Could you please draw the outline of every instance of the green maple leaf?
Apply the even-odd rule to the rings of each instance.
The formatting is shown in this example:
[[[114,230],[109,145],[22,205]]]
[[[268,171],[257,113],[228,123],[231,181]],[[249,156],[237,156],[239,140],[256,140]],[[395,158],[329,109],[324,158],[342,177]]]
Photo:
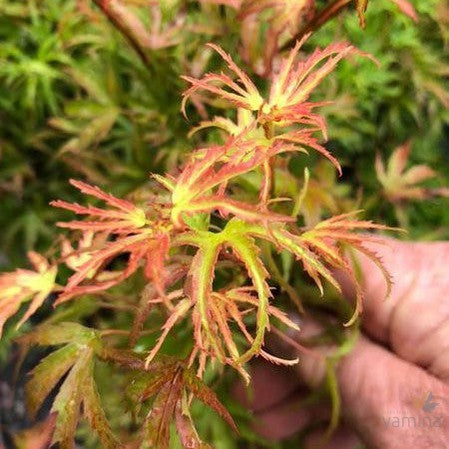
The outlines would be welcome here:
[[[186,368],[184,363],[168,358],[152,362],[146,373],[140,373],[130,386],[127,391],[133,402],[142,403],[153,398],[152,407],[145,417],[140,438],[140,448],[168,449],[170,442],[170,424],[174,422],[182,445],[187,449],[204,449],[210,446],[202,442],[193,424],[189,411],[190,397],[196,398],[216,412],[237,432],[236,426],[231,416],[213,391],[199,379],[191,369]]]
[[[61,449],[74,449],[74,441],[77,425],[80,418],[81,408],[91,427],[96,430],[103,446],[107,449],[112,449],[120,447],[109,426],[99,398],[94,377],[95,356],[101,350],[101,342],[97,333],[90,329],[74,323],[62,323],[55,325],[45,325],[26,335],[20,339],[20,343],[28,347],[35,345],[64,345],[43,359],[31,373],[31,377],[26,386],[26,400],[29,413],[33,419],[48,396],[66,374],[67,376],[61,385],[53,403],[51,412],[57,415],[52,443],[58,443]]]

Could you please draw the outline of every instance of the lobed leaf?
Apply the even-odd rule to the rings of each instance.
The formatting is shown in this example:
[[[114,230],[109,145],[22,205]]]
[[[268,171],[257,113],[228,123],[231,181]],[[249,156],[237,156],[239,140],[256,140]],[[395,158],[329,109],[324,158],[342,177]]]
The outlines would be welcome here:
[[[22,345],[29,346],[34,344],[45,345],[66,344],[43,359],[33,371],[31,379],[27,382],[26,389],[27,407],[32,417],[36,415],[45,400],[51,392],[64,377],[68,373],[61,385],[53,403],[52,412],[57,416],[53,438],[53,443],[58,443],[61,449],[73,449],[75,434],[80,415],[81,405],[92,428],[97,431],[103,446],[109,449],[120,447],[110,428],[100,402],[93,375],[94,358],[96,354],[105,354],[96,332],[75,323],[61,323],[59,324],[43,325],[32,333],[24,336],[19,341]]]

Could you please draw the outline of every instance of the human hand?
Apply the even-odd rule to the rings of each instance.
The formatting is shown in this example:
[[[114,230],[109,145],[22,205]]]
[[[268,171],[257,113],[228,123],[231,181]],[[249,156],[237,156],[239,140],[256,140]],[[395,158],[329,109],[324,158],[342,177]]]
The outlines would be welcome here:
[[[414,447],[428,449],[449,447],[449,243],[410,243],[388,240],[380,252],[394,282],[391,296],[385,300],[385,287],[382,276],[371,261],[364,257],[360,257],[365,295],[362,323],[364,334],[359,339],[353,351],[339,362],[337,373],[344,423],[325,446],[319,446],[318,439],[312,435],[308,441],[308,447],[342,448],[349,449],[359,447],[360,440],[370,449],[402,449]],[[254,400],[249,404],[256,417],[256,429],[261,435],[273,440],[280,440],[323,418],[323,407],[309,408],[298,406],[298,394],[304,384],[315,384],[323,379],[324,369],[321,360],[302,354],[297,370],[275,367],[259,361],[252,366]],[[343,282],[345,292],[350,296],[350,284]],[[305,323],[308,333],[313,325]]]

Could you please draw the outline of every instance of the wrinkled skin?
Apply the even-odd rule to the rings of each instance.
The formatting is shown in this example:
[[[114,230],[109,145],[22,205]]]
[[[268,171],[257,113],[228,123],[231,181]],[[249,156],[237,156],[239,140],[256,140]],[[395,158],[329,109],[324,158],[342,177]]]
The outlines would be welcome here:
[[[308,448],[355,449],[363,442],[368,449],[401,449],[414,447],[422,449],[444,448],[449,446],[449,243],[410,243],[388,240],[380,251],[394,281],[392,295],[385,301],[385,287],[380,273],[368,259],[360,258],[366,295],[362,326],[364,333],[359,339],[354,350],[339,363],[337,374],[342,403],[343,423],[328,443],[320,445],[321,428],[308,438]],[[298,405],[304,385],[314,386],[321,381],[324,370],[320,359],[301,354],[299,367],[289,369],[271,366],[260,361],[253,364],[254,400],[248,404],[256,416],[256,431],[270,440],[281,440],[308,426],[325,418],[326,408],[317,406],[311,408]],[[317,326],[306,322],[303,326],[303,332],[312,334]],[[343,281],[347,295],[351,296],[349,284]],[[416,425],[410,420],[403,417],[414,417]]]

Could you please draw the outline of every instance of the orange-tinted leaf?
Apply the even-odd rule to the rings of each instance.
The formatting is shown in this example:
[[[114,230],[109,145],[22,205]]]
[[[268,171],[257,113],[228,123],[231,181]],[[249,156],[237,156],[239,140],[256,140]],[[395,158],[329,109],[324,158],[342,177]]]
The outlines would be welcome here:
[[[58,226],[73,229],[100,231],[107,231],[117,233],[124,233],[141,228],[147,224],[147,220],[144,211],[128,201],[117,198],[103,191],[99,188],[73,179],[69,182],[84,194],[93,196],[103,201],[113,209],[103,209],[91,206],[82,206],[76,203],[69,203],[59,200],[49,203],[55,207],[59,207],[80,214],[98,218],[98,220],[64,222],[58,223]]]
[[[260,14],[267,10],[273,9],[270,16],[271,27],[273,28],[272,33],[278,33],[283,32],[286,28],[293,35],[306,17],[310,17],[310,13],[314,11],[314,0],[298,0],[294,1],[288,0],[245,0],[242,5],[241,12],[238,17],[242,19],[255,14]]]
[[[405,184],[413,185],[414,184],[420,183],[427,180],[436,177],[436,172],[429,167],[425,165],[417,165],[412,167],[404,173],[402,179]]]
[[[251,222],[291,222],[295,221],[292,217],[268,211],[259,211],[256,205],[250,205],[246,203],[229,199],[224,199],[218,195],[214,197],[209,197],[196,201],[192,202],[186,212],[209,212],[218,211],[222,216],[226,217],[230,215],[234,216],[244,221]]]
[[[146,365],[148,366],[158,352],[170,331],[180,319],[182,319],[191,307],[192,305],[190,299],[182,299],[176,306],[171,313],[169,317],[165,323],[162,328],[162,333],[158,340],[156,344],[151,351],[146,360]]]
[[[322,104],[306,103],[312,92],[336,66],[339,61],[351,54],[359,53],[353,46],[343,42],[332,44],[323,49],[317,49],[304,61],[296,61],[300,48],[308,37],[307,34],[291,51],[288,57],[283,60],[281,67],[272,82],[268,103],[263,109],[263,116],[265,120],[274,120],[278,122],[285,121],[284,126],[293,123],[300,123],[306,119],[310,124],[323,128],[322,118],[312,113],[312,109]]]
[[[307,272],[313,279],[323,294],[323,288],[320,279],[321,276],[333,285],[337,290],[341,290],[338,283],[327,267],[321,262],[319,257],[309,249],[299,237],[284,230],[274,231],[273,234],[276,240],[275,241],[280,247],[287,250],[295,255],[303,264]]]
[[[412,4],[412,3],[407,0],[390,0],[394,3],[395,3],[402,12],[416,22],[419,20],[418,15],[415,9]]]
[[[165,267],[165,263],[168,257],[170,246],[170,241],[168,233],[160,234],[158,239],[148,245],[148,249],[146,253],[145,276],[153,282],[156,288],[157,292],[161,297],[165,297],[165,286],[167,278],[167,273]]]
[[[235,63],[230,56],[219,46],[212,44],[207,45],[214,49],[225,61],[228,65],[229,69],[237,76],[237,81],[233,81],[230,77],[224,74],[205,74],[202,79],[197,79],[187,76],[181,76],[186,81],[193,85],[183,93],[182,111],[185,115],[185,106],[188,99],[199,90],[204,90],[222,98],[235,105],[249,110],[256,111],[262,106],[263,100],[256,87],[250,79]]]
[[[90,257],[70,278],[62,293],[58,297],[57,303],[61,303],[66,301],[73,297],[105,290],[117,284],[132,275],[139,267],[139,261],[145,256],[149,243],[152,239],[150,232],[143,232],[135,235],[120,238],[115,241],[106,243],[101,249],[91,252]],[[113,258],[124,253],[130,253],[126,268],[119,272],[111,276],[107,276],[105,281],[99,280],[86,285],[79,285],[86,279],[90,279],[90,273],[95,270],[100,266],[108,262]]]
[[[387,170],[390,177],[398,176],[403,172],[405,168],[410,154],[411,146],[411,140],[402,145],[397,148],[392,154],[389,160]]]
[[[383,188],[385,196],[392,202],[395,203],[407,200],[421,200],[439,195],[438,190],[416,185],[433,178],[437,175],[431,168],[425,165],[416,165],[406,169],[411,147],[411,142],[408,142],[395,149],[388,161],[386,168],[379,154],[376,156],[375,167],[377,177]],[[445,196],[443,191],[441,196]]]
[[[5,322],[18,311],[22,303],[31,300],[28,309],[17,325],[17,328],[24,323],[42,304],[55,287],[55,281],[57,273],[57,267],[49,264],[47,260],[35,252],[29,252],[28,257],[35,271],[31,270],[19,269],[13,272],[0,274],[0,337]]]
[[[360,230],[365,231],[379,229],[392,229],[382,225],[375,224],[370,221],[356,220],[353,217],[359,212],[355,211],[350,213],[340,215],[321,222],[312,229],[306,232],[301,235],[301,240],[311,248],[331,266],[345,271],[353,281],[356,289],[356,308],[352,317],[346,325],[352,324],[362,310],[363,292],[356,278],[352,268],[344,256],[341,245],[348,245],[368,256],[378,267],[381,271],[384,277],[387,287],[387,295],[390,293],[392,284],[391,277],[383,265],[381,260],[375,253],[364,246],[363,243],[368,241],[376,244],[376,240],[373,236],[367,235],[357,235],[354,231]]]
[[[305,131],[302,130],[283,134],[277,138],[278,140],[290,142],[314,149],[328,159],[335,167],[340,175],[342,175],[342,171],[341,166],[337,159],[327,150],[323,146],[318,143],[317,139],[312,137],[310,131]]]
[[[206,3],[219,5],[223,5],[231,7],[235,9],[239,9],[240,5],[242,2],[242,0],[200,0],[201,3]]]
[[[49,449],[50,447],[56,421],[57,415],[52,412],[44,421],[37,424],[32,427],[21,432],[13,437],[15,447],[18,449]],[[1,444],[0,448],[2,448]]]

